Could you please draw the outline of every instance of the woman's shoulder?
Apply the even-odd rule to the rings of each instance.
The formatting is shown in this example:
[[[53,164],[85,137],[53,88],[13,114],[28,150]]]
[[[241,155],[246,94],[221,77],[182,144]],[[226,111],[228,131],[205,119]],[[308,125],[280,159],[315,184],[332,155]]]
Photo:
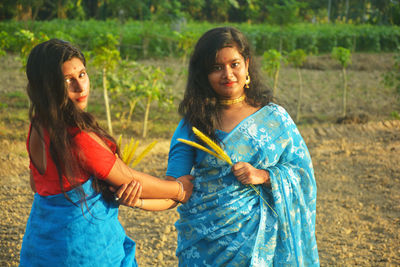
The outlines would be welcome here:
[[[173,139],[182,138],[186,139],[190,137],[192,132],[191,128],[192,128],[191,124],[186,120],[183,118],[182,118],[179,123],[174,133]]]
[[[108,150],[109,149],[114,152],[116,151],[116,145],[112,141],[102,137],[98,135],[94,132],[85,131],[85,130],[74,129],[73,132],[73,138],[78,147],[84,147],[88,148],[92,147],[96,147],[100,146]]]
[[[282,116],[286,117],[289,116],[289,115],[285,108],[275,103],[270,103],[268,104],[262,108],[264,111],[274,116],[280,117]]]
[[[269,104],[263,107],[263,108],[265,115],[265,119],[268,120],[273,120],[285,125],[285,126],[294,125],[296,125],[295,124],[291,117],[284,107],[274,103],[269,103]]]
[[[192,126],[191,124],[187,119],[183,118],[179,121],[179,122],[175,132],[191,132]]]

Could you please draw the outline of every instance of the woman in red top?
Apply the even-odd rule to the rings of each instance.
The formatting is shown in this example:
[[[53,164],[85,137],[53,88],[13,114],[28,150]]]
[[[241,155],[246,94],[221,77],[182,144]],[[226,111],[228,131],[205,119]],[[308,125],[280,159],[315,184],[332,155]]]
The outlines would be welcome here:
[[[118,220],[118,202],[114,200],[114,194],[110,191],[110,187],[119,187],[124,184],[124,193],[118,193],[124,204],[132,206],[142,205],[142,199],[170,199],[180,202],[186,202],[192,193],[191,176],[184,176],[174,181],[166,181],[131,169],[118,157],[119,151],[114,139],[100,127],[93,116],[85,111],[90,91],[90,81],[85,67],[86,63],[82,52],[67,42],[56,39],[52,39],[36,46],[29,55],[26,71],[28,80],[27,90],[31,103],[29,114],[31,123],[27,141],[27,147],[30,159],[31,178],[30,183],[35,194],[22,245],[20,259],[20,266],[94,266],[98,264],[102,266],[136,266],[135,253],[135,244],[125,233]]]

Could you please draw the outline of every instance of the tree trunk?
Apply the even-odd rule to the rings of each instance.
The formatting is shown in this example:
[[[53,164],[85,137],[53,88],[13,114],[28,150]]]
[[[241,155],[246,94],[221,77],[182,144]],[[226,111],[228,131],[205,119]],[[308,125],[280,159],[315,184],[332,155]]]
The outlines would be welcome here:
[[[297,68],[297,70],[299,81],[298,97],[297,106],[296,119],[296,123],[298,123],[300,119],[301,112],[301,108],[302,90],[302,77],[301,73],[300,68]]]
[[[57,5],[57,18],[60,19],[65,19],[67,17],[66,14],[65,5],[64,7],[63,2],[62,0],[58,0]]]
[[[143,133],[142,137],[145,138],[147,134],[147,130],[148,120],[149,113],[151,101],[151,96],[149,95],[147,99],[146,107],[145,112],[143,127]]]
[[[332,0],[328,0],[328,5],[327,12],[328,24],[330,21],[331,12]]]
[[[365,16],[366,12],[366,5],[365,0],[362,1],[362,7],[363,5],[362,9],[362,13],[361,22],[364,23],[366,22],[366,18],[365,20],[366,14]]]
[[[344,68],[342,69],[343,79],[343,110],[342,114],[344,118],[346,116],[347,104],[347,82],[346,69]]]
[[[346,0],[345,9],[345,18],[346,24],[348,22],[349,10],[349,0]]]
[[[103,68],[103,92],[105,103],[106,111],[107,121],[109,132],[112,136],[113,134],[111,119],[110,110],[108,94],[107,87],[106,81],[107,83],[106,74],[106,68]]]
[[[273,97],[276,97],[277,86],[279,77],[279,70],[280,69],[276,70],[274,77],[273,86]]]
[[[132,115],[136,105],[137,101],[138,101],[137,98],[134,100],[129,102],[130,108],[129,113],[127,119],[128,122],[130,122],[131,118]]]

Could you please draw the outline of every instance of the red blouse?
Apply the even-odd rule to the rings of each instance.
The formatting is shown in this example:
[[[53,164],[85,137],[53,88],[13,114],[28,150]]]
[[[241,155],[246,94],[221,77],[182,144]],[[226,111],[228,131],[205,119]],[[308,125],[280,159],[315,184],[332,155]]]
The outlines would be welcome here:
[[[105,179],[108,175],[115,163],[117,157],[115,156],[116,146],[111,140],[103,139],[103,140],[112,151],[107,150],[85,132],[72,129],[73,139],[78,149],[77,153],[82,175],[76,179],[78,182],[83,183],[87,181],[91,175],[95,175],[98,179]],[[29,148],[29,143],[32,126],[30,125],[27,141],[27,148],[30,159],[29,167],[32,173],[37,193],[43,196],[54,195],[62,193],[59,180],[57,169],[55,164],[51,157],[49,148],[50,140],[48,132],[44,129],[44,136],[46,159],[46,170],[42,175],[35,166],[32,161]],[[70,191],[73,187],[63,175],[63,179],[64,191]]]

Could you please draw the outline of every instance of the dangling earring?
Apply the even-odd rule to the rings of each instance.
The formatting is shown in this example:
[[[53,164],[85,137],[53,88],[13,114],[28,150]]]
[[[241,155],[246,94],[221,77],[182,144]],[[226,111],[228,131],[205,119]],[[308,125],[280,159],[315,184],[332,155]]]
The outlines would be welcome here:
[[[247,89],[249,89],[249,85],[251,80],[249,73],[247,72],[245,84],[244,88],[245,87]]]

